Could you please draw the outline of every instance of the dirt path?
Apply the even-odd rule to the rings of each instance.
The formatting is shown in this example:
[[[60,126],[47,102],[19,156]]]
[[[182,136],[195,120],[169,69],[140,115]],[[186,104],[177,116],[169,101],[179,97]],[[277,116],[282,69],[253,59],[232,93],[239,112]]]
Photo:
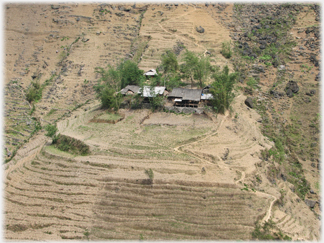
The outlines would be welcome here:
[[[222,119],[218,126],[217,125],[216,131],[211,133],[207,135],[203,138],[189,143],[184,144],[174,148],[175,151],[179,153],[182,153],[187,154],[189,153],[180,150],[181,147],[187,146],[193,144],[198,143],[202,141],[207,139],[208,138],[217,134],[219,129],[222,125],[225,120],[228,116],[228,112]],[[199,159],[200,160],[202,160],[209,164],[215,165],[215,164],[207,160],[195,155],[194,153],[191,153],[189,154]]]
[[[175,147],[174,149],[176,152],[191,155],[209,164],[211,164],[215,166],[215,164],[211,162],[196,155],[192,152],[188,153],[187,151],[183,151],[179,149],[193,144],[199,143],[219,133],[219,130],[222,126],[225,120],[229,117],[229,113],[227,113],[222,119],[217,126],[215,131],[206,135],[204,138],[188,143]],[[259,191],[255,191],[255,194],[261,197],[269,198],[270,197],[273,199],[270,204],[266,214],[264,218],[261,221],[261,223],[267,222],[270,219],[272,211],[272,208],[275,202],[278,198],[270,194]],[[241,178],[234,183],[238,186],[241,181],[241,186],[243,189],[243,185],[244,181],[246,175],[244,171],[241,170]],[[240,95],[236,98],[239,98],[243,95]],[[226,166],[222,166],[223,168]],[[221,158],[218,159],[221,160]]]
[[[268,211],[267,209],[267,214],[265,216],[261,221],[261,223],[267,222],[270,219],[273,205],[278,198],[277,198],[274,196],[270,194],[261,192],[260,191],[256,191],[255,194],[261,197],[265,197],[263,196],[269,197],[269,196],[273,198],[272,202],[271,202]],[[242,182],[242,185],[245,178],[245,172],[243,171],[241,171],[242,175],[241,173],[241,178],[234,183],[236,184],[237,186],[239,182]]]

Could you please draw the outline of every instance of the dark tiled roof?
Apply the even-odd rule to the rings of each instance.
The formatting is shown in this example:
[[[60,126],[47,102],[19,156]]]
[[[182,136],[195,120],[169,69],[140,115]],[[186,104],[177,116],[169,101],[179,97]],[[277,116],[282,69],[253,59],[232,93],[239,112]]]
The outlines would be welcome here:
[[[202,89],[188,89],[178,88],[174,88],[170,94],[169,93],[168,97],[173,97],[182,98],[182,100],[200,101],[201,97]]]
[[[122,94],[126,94],[129,90],[135,93],[136,94],[137,94],[140,88],[139,86],[135,85],[127,85],[127,86],[119,92]]]

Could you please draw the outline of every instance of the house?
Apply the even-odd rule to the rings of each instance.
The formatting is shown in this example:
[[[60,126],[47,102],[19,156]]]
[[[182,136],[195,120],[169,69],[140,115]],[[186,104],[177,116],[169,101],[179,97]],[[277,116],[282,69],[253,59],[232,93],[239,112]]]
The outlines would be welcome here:
[[[155,97],[157,95],[163,95],[165,90],[165,87],[163,86],[156,86],[152,88],[149,86],[145,86],[143,87],[143,91],[144,92],[138,91],[142,93],[142,97],[148,98],[151,97]]]
[[[202,89],[192,89],[178,88],[174,88],[170,94],[169,93],[168,98],[174,101],[174,105],[177,106],[197,107],[198,107],[199,104],[201,99]]]
[[[123,95],[131,95],[138,94],[140,89],[140,86],[134,85],[128,85],[119,92]]]
[[[153,69],[149,70],[149,71],[144,73],[144,75],[146,78],[150,78],[158,75],[155,69]]]

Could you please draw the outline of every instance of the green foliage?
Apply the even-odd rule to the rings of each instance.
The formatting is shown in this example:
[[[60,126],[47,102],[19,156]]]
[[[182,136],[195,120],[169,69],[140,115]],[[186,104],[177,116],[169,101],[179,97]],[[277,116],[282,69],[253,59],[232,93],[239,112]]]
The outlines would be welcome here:
[[[252,56],[242,56],[243,59],[252,60],[256,59]]]
[[[165,86],[167,90],[171,90],[176,87],[178,87],[186,85],[186,84],[181,81],[181,78],[179,74],[177,73],[172,73],[174,74],[170,74],[164,77],[163,78],[165,82],[164,83]]]
[[[100,91],[99,96],[103,108],[112,109],[114,109],[116,112],[119,108],[121,103],[122,97],[123,96],[119,93],[116,93],[115,90],[108,86],[104,86],[102,90]]]
[[[215,68],[211,66],[209,57],[205,57],[202,55],[198,55],[193,52],[191,52],[187,50],[185,54],[184,55],[184,62],[181,66],[182,77],[185,78],[190,79],[193,86],[194,80],[198,81],[199,86],[203,88],[204,84],[210,76],[210,74],[214,72],[216,70]]]
[[[86,155],[90,154],[90,147],[81,141],[71,137],[59,134],[59,135],[55,137],[55,141],[53,141],[54,144],[57,149],[67,152],[70,152],[76,154]]]
[[[32,115],[35,110],[36,109],[34,103],[32,107],[32,108],[29,113],[29,115]]]
[[[273,58],[269,55],[264,55],[259,58],[261,60],[270,60]]]
[[[252,233],[252,239],[255,240],[281,240],[290,241],[293,239],[292,238],[288,236],[283,234],[280,230],[278,230],[275,224],[272,220],[268,220],[262,225],[259,223],[258,222],[256,223],[254,231]]]
[[[38,102],[42,97],[42,89],[38,81],[34,82],[32,82],[30,87],[28,89],[26,94],[26,98],[28,102]]]
[[[237,73],[233,73],[229,74],[229,70],[228,66],[225,66],[221,72],[218,72],[213,75],[214,80],[215,80],[211,85],[212,88],[210,90],[214,98],[211,101],[213,108],[219,113],[224,114],[226,109],[228,109],[234,97],[234,95],[232,92],[237,76]]]
[[[160,75],[157,75],[159,76],[150,80],[150,86],[149,84],[150,90],[150,94],[149,101],[151,105],[151,109],[153,112],[157,110],[161,110],[163,107],[163,100],[164,102],[163,96],[155,94],[154,89],[155,86],[159,84],[160,84],[161,80],[160,79]]]
[[[150,180],[153,181],[154,178],[154,174],[152,169],[147,169],[149,170],[145,170],[145,173],[148,175]]]
[[[42,92],[45,87],[51,83],[56,75],[54,74],[41,85],[40,84],[38,80],[35,82],[31,82],[31,84],[26,93],[26,100],[29,102],[38,102],[42,97]]]
[[[221,54],[226,58],[231,58],[232,54],[231,46],[231,42],[230,41],[228,42],[224,42],[222,43],[222,47]]]
[[[179,70],[179,67],[176,55],[175,54],[175,53],[169,50],[167,52],[161,56],[161,62],[162,60],[161,66],[163,70],[164,75],[165,74],[169,73],[173,73]]]
[[[309,66],[306,64],[301,64],[300,67],[301,67],[301,71],[305,73],[305,72],[309,72],[313,67],[314,66]]]
[[[45,125],[45,129],[47,132],[45,135],[49,137],[53,137],[56,133],[58,129],[57,130],[57,126],[55,123],[54,125],[48,124],[46,127]]]
[[[194,79],[195,67],[197,67],[199,59],[197,55],[194,53],[190,51],[186,50],[186,52],[184,55],[183,61],[185,62],[185,63],[181,65],[181,67],[182,77],[185,78],[190,79],[192,84],[194,83]]]
[[[49,116],[55,112],[56,110],[52,108],[46,115],[47,116]]]
[[[155,97],[151,97],[149,98],[151,106],[151,109],[154,113],[154,111],[159,110],[163,108],[163,96],[156,95]]]
[[[101,101],[103,108],[114,109],[116,112],[119,108],[122,100],[122,95],[119,93],[120,89],[128,85],[140,85],[144,80],[143,71],[138,68],[137,64],[129,60],[122,62],[118,65],[116,69],[109,65],[106,70],[100,67],[95,67],[95,72],[100,74],[101,78],[98,80],[98,84],[94,86],[97,96]]]
[[[252,77],[250,77],[246,84],[251,88],[254,89],[258,88],[257,87],[258,82]]]
[[[139,69],[136,63],[129,60],[122,62],[118,65],[116,72],[117,71],[118,71],[121,78],[121,86],[122,88],[128,85],[139,85],[144,79],[143,72],[144,71]]]

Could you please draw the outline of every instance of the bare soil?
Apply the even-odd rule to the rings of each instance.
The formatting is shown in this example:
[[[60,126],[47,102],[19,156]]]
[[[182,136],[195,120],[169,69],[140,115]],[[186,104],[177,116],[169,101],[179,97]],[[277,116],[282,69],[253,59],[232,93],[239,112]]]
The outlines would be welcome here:
[[[156,4],[116,5],[115,4],[52,4],[5,4],[5,86],[12,90],[5,94],[7,112],[19,103],[27,110],[19,113],[22,120],[36,116],[42,126],[57,121],[59,133],[79,139],[90,146],[91,154],[87,156],[78,156],[60,151],[54,148],[43,129],[21,146],[12,160],[4,165],[4,236],[6,240],[108,240],[249,240],[257,220],[265,221],[272,219],[281,231],[296,240],[320,240],[320,222],[314,212],[291,190],[292,185],[286,181],[280,180],[274,185],[267,177],[267,167],[271,165],[261,159],[261,150],[271,148],[274,144],[261,134],[260,115],[253,109],[249,109],[244,103],[246,96],[237,90],[232,106],[232,112],[221,115],[185,115],[159,112],[153,113],[149,110],[119,110],[126,118],[114,124],[89,122],[103,112],[93,90],[96,79],[95,67],[104,67],[117,64],[121,59],[136,55],[140,56],[139,67],[146,71],[159,65],[161,54],[181,42],[190,50],[203,54],[209,51],[214,65],[234,67],[220,53],[222,42],[231,40],[229,24],[232,20],[234,4],[225,5],[183,4],[176,5]],[[34,114],[28,115],[33,106],[25,102],[24,94],[36,74],[41,85],[54,74],[56,75],[52,83],[44,88],[43,97],[35,106]],[[315,185],[319,176],[305,161],[305,176]],[[16,126],[10,114],[4,122],[8,131]],[[15,90],[8,84],[13,81],[22,94],[19,99],[14,97]],[[270,71],[262,82],[267,86],[271,86],[273,82]],[[10,151],[17,147],[11,141],[6,144]],[[203,34],[195,31],[200,25],[206,30]],[[153,170],[154,178],[149,178],[145,171]],[[7,133],[12,140],[17,135]],[[70,47],[68,56],[64,49]],[[279,200],[285,200],[285,204],[279,204]],[[284,190],[285,199],[281,199]]]

